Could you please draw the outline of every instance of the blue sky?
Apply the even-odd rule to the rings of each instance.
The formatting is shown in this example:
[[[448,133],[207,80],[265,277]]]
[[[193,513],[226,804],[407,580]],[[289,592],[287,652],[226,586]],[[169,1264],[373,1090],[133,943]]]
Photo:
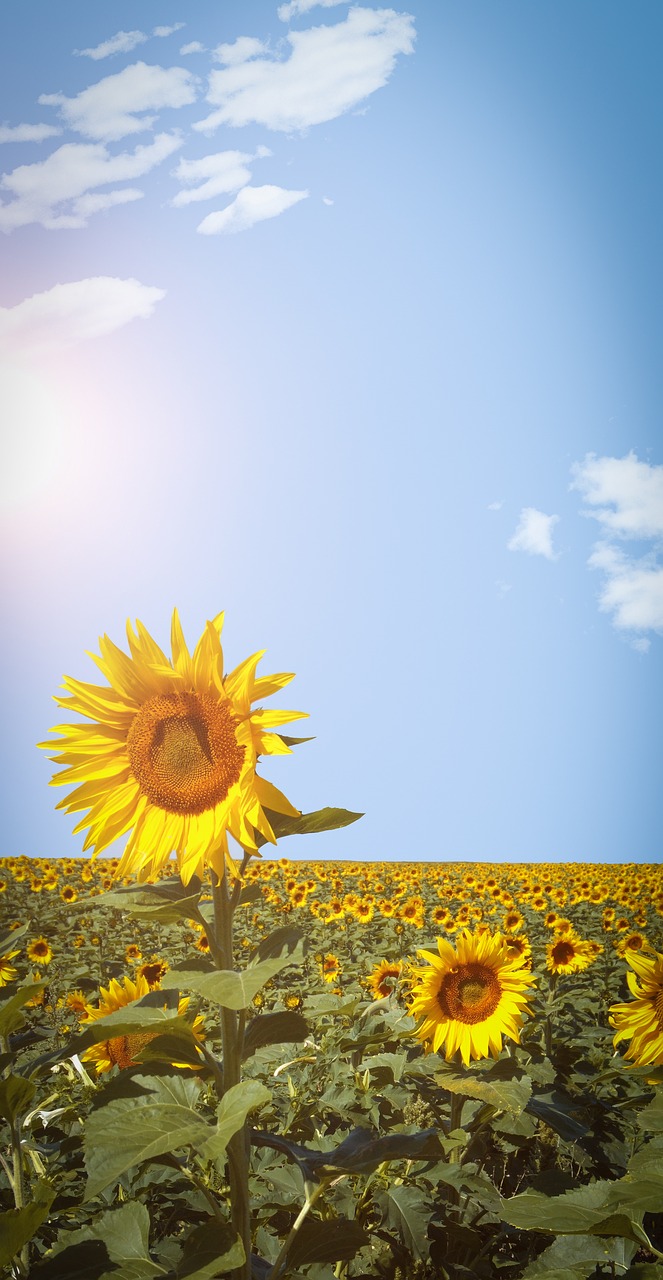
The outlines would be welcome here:
[[[163,645],[176,604],[191,642],[221,608],[228,665],[265,648],[264,671],[295,670],[288,703],[309,712],[313,741],[263,770],[305,812],[332,803],[367,815],[342,832],[282,842],[281,853],[309,858],[658,861],[661,848],[660,784],[663,491],[660,208],[661,162],[660,5],[560,0],[415,0],[407,5],[276,3],[51,4],[13,0],[2,11],[0,390],[9,456],[2,487],[4,854],[80,854],[83,838],[54,806],[63,793],[47,786],[53,767],[34,746],[61,717],[51,700],[65,674],[96,680],[88,657],[102,632],[123,645],[125,619],[139,617]]]

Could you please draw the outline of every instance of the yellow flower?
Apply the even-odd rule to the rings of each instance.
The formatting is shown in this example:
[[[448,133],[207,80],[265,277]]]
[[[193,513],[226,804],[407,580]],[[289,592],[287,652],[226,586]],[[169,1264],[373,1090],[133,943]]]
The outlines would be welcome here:
[[[327,953],[320,961],[321,974],[325,983],[331,983],[336,981],[341,971],[340,960],[332,953]]]
[[[38,745],[58,751],[53,761],[65,767],[51,780],[54,785],[76,783],[75,789],[57,806],[71,812],[88,810],[73,831],[89,828],[83,848],[93,848],[95,856],[119,837],[132,832],[115,873],[119,878],[136,873],[141,880],[156,876],[176,851],[181,878],[187,884],[194,874],[202,878],[207,864],[222,877],[228,855],[227,832],[244,848],[257,852],[257,837],[276,843],[267,812],[296,816],[299,812],[275,786],[256,774],[259,755],[291,754],[282,736],[270,731],[305,714],[250,706],[283,688],[293,677],[289,672],[257,678],[255,672],[262,652],[247,659],[228,675],[223,675],[223,654],[220,642],[223,614],[208,622],[193,654],[189,654],[175,609],[171,629],[172,659],[171,663],[140,622],[127,628],[130,657],[104,636],[100,640],[101,657],[92,656],[108,683],[107,687],[64,678],[68,696],[54,699],[63,707],[92,721],[55,726],[63,737]]]
[[[465,1066],[470,1060],[499,1055],[505,1035],[518,1043],[524,1014],[529,1012],[527,987],[535,980],[531,972],[524,968],[522,958],[511,956],[502,933],[483,932],[473,936],[467,929],[457,937],[455,948],[447,939],[438,938],[439,955],[423,950],[417,951],[429,964],[414,971],[417,980],[412,992],[411,1014],[422,1021],[414,1033],[427,1045],[427,1050],[437,1052],[444,1046],[447,1061],[459,1051]]]
[[[386,960],[381,960],[367,979],[368,986],[375,999],[384,998],[393,992],[403,971],[403,963],[399,961],[393,962]]]
[[[136,962],[142,959],[142,953],[139,946],[135,943],[130,943],[125,949],[125,960],[128,962]]]
[[[615,1046],[622,1040],[627,1039],[631,1042],[625,1056],[636,1066],[663,1065],[663,954],[657,952],[650,956],[634,951],[628,951],[625,957],[633,972],[627,972],[627,982],[634,1000],[611,1007],[612,1025],[616,1027]]]
[[[19,954],[19,950],[15,950],[0,956],[0,988],[13,981],[17,974],[17,969],[10,963],[13,958]]]
[[[60,894],[63,901],[67,903],[77,901],[78,896],[77,890],[72,886],[64,886]]]
[[[142,964],[138,971],[139,977],[145,979],[150,990],[152,990],[159,986],[162,978],[169,968],[168,962],[153,956],[151,960]]]
[[[122,1070],[132,1065],[140,1053],[150,1041],[162,1033],[156,1031],[145,1032],[115,1037],[92,1046],[81,1055],[81,1060],[94,1062],[98,1074],[110,1071],[115,1064]],[[125,976],[122,983],[112,978],[107,989],[100,986],[100,998],[97,1008],[87,1004],[80,1024],[86,1025],[132,1003],[148,994],[150,988],[145,978],[138,975],[135,982]],[[204,1037],[204,1021],[199,1015],[192,1024],[193,1036],[200,1042]],[[178,1006],[178,1014],[183,1015],[188,1008],[189,997],[181,997]],[[173,1063],[174,1066],[190,1065]]]
[[[558,975],[565,975],[585,971],[596,957],[590,942],[579,938],[576,934],[566,930],[563,934],[555,936],[550,944],[546,948],[546,968],[552,973]]]
[[[51,947],[45,937],[41,936],[29,942],[27,949],[27,955],[29,960],[36,963],[47,965],[52,960],[53,954]]]

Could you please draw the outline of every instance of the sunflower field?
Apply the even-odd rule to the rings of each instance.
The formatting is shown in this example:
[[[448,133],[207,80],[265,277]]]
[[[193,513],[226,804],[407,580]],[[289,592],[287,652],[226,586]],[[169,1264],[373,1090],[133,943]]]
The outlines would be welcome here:
[[[2,1062],[2,1264],[8,1276],[198,1279],[238,1273],[244,1259],[232,1220],[228,1144],[234,1133],[246,1133],[252,1276],[312,1278],[519,1277],[570,1280],[604,1275],[659,1280],[663,1272],[663,875],[655,866],[517,865],[309,862],[254,858],[235,882],[235,972],[218,972],[211,957],[212,886],[162,871],[150,884],[117,877],[118,860],[18,858],[0,863],[4,932],[0,954]],[[222,1019],[235,1009],[242,1026],[241,1081],[222,1081]]]
[[[308,741],[276,731],[305,714],[260,705],[292,680],[291,673],[257,676],[258,652],[226,674],[220,639],[223,614],[208,622],[192,654],[173,612],[170,660],[140,623],[127,625],[128,655],[103,636],[95,661],[107,684],[95,685],[66,677],[58,705],[84,719],[60,724],[44,746],[60,768],[51,783],[74,787],[57,806],[76,814],[92,859],[0,859],[0,1121],[0,1267],[11,1280],[400,1280],[461,1280],[498,1276],[518,1280],[663,1279],[663,876],[656,866],[299,862],[260,852],[288,836],[341,829],[362,815],[330,807],[304,814],[257,769]],[[128,837],[120,859],[101,856],[121,836]]]

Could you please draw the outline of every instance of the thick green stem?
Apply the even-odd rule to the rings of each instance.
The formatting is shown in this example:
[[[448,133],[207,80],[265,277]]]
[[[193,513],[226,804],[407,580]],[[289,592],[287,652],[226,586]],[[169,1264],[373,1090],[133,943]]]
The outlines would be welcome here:
[[[323,1180],[316,1185],[309,1196],[307,1188],[307,1198],[286,1239],[266,1280],[276,1280],[282,1275],[288,1252],[302,1224],[311,1208],[327,1186],[329,1180]]]
[[[228,1147],[228,1160],[232,1222],[240,1237],[245,1251],[245,1262],[233,1272],[233,1280],[251,1280],[251,1229],[248,1179],[249,1167],[246,1125],[231,1137]],[[229,970],[233,969],[233,924],[234,906],[226,879],[221,880],[212,872],[212,886],[214,910],[215,959],[220,968]],[[224,1091],[240,1082],[241,1070],[241,1053],[237,1012],[223,1007],[221,1019]]]
[[[15,1209],[20,1210],[26,1205],[26,1190],[25,1175],[21,1145],[21,1117],[14,1117],[10,1123],[10,1139],[12,1155],[12,1175],[9,1179],[14,1199]],[[27,1276],[29,1269],[29,1244],[25,1243],[18,1256],[18,1263],[22,1274]],[[9,1042],[8,1037],[0,1036],[0,1050],[6,1055],[9,1051]],[[4,1074],[9,1075],[9,1067]]]

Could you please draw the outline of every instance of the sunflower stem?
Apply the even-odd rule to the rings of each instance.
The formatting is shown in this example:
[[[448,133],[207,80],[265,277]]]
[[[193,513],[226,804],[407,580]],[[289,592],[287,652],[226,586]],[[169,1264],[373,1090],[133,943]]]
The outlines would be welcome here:
[[[248,1180],[249,1166],[246,1124],[233,1135],[228,1145],[228,1169],[229,1173],[232,1222],[241,1240],[245,1255],[245,1262],[233,1272],[233,1280],[251,1280],[251,1224]],[[221,969],[231,970],[234,966],[233,942],[234,890],[229,892],[227,877],[220,879],[213,870],[211,874],[214,911],[215,961]],[[241,1082],[241,1053],[237,1012],[222,1007],[221,1027],[222,1037],[224,1091]]]
[[[26,1205],[26,1194],[25,1175],[23,1163],[23,1155],[21,1147],[21,1118],[17,1116],[11,1119],[9,1124],[10,1132],[10,1141],[12,1156],[12,1176],[5,1165],[11,1188],[13,1193],[15,1207],[18,1211]],[[29,1243],[25,1243],[17,1256],[19,1269],[21,1274],[27,1276],[29,1269]],[[0,1036],[0,1050],[5,1054],[9,1053],[9,1038],[5,1036]],[[10,1074],[10,1068],[6,1068],[5,1076]]]
[[[277,1280],[282,1275],[288,1252],[301,1226],[313,1205],[332,1180],[323,1178],[313,1189],[309,1196],[307,1187],[306,1200],[289,1233],[268,1275],[266,1280]]]

